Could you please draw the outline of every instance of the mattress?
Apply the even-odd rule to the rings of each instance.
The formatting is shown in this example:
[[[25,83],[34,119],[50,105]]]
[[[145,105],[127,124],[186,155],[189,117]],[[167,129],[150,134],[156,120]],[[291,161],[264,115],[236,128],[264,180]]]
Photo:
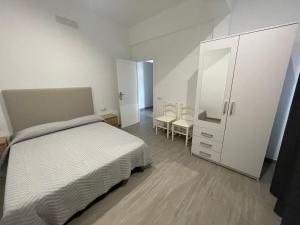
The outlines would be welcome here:
[[[84,209],[87,205],[121,181],[129,178],[132,170],[137,167],[144,167],[151,163],[151,157],[147,145],[140,139],[119,129],[111,126],[103,122],[92,123],[59,130],[48,134],[37,135],[13,144],[10,149],[5,190],[3,218],[0,222],[1,225],[60,225],[64,223],[77,212]]]

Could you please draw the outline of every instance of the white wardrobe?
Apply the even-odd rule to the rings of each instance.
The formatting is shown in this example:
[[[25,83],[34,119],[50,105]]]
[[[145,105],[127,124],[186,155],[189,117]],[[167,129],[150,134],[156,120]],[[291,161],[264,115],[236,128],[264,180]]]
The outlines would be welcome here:
[[[242,34],[210,41],[202,42],[200,48],[200,57],[195,112],[195,118],[192,147],[192,155],[207,159],[257,179],[260,177],[261,171],[265,156],[286,73],[297,29],[297,24],[291,24]]]

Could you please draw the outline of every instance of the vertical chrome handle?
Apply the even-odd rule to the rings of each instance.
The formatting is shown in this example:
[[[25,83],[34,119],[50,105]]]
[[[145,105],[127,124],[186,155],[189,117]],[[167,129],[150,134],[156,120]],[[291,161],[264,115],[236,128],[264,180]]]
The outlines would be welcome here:
[[[235,106],[235,102],[232,102],[230,107],[230,111],[229,115],[232,116],[234,111]]]
[[[228,101],[226,101],[224,102],[223,111],[223,115],[225,115],[227,111]]]

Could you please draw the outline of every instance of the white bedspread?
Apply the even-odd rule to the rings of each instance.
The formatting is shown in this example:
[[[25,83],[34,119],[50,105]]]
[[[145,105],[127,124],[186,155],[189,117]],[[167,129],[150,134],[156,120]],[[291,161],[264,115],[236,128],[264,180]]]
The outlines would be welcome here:
[[[125,179],[129,178],[132,170],[136,167],[142,167],[147,165],[152,161],[147,147],[144,142],[140,139],[123,131],[102,122],[98,122],[87,125],[77,127],[49,134],[20,142],[13,145],[10,151],[5,192],[4,208],[3,217],[0,223],[2,225],[59,225],[63,224],[73,215],[77,212],[83,209],[96,198],[105,193],[113,186]]]

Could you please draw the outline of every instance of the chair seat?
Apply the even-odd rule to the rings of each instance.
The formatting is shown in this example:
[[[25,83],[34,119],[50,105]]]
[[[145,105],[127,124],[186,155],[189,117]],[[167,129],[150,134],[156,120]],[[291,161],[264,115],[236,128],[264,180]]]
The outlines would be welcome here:
[[[182,120],[178,120],[174,122],[173,121],[173,125],[177,126],[184,127],[188,128],[193,126],[193,122],[192,121]]]
[[[176,120],[176,118],[169,116],[163,116],[155,118],[157,120],[163,122],[169,123]]]

